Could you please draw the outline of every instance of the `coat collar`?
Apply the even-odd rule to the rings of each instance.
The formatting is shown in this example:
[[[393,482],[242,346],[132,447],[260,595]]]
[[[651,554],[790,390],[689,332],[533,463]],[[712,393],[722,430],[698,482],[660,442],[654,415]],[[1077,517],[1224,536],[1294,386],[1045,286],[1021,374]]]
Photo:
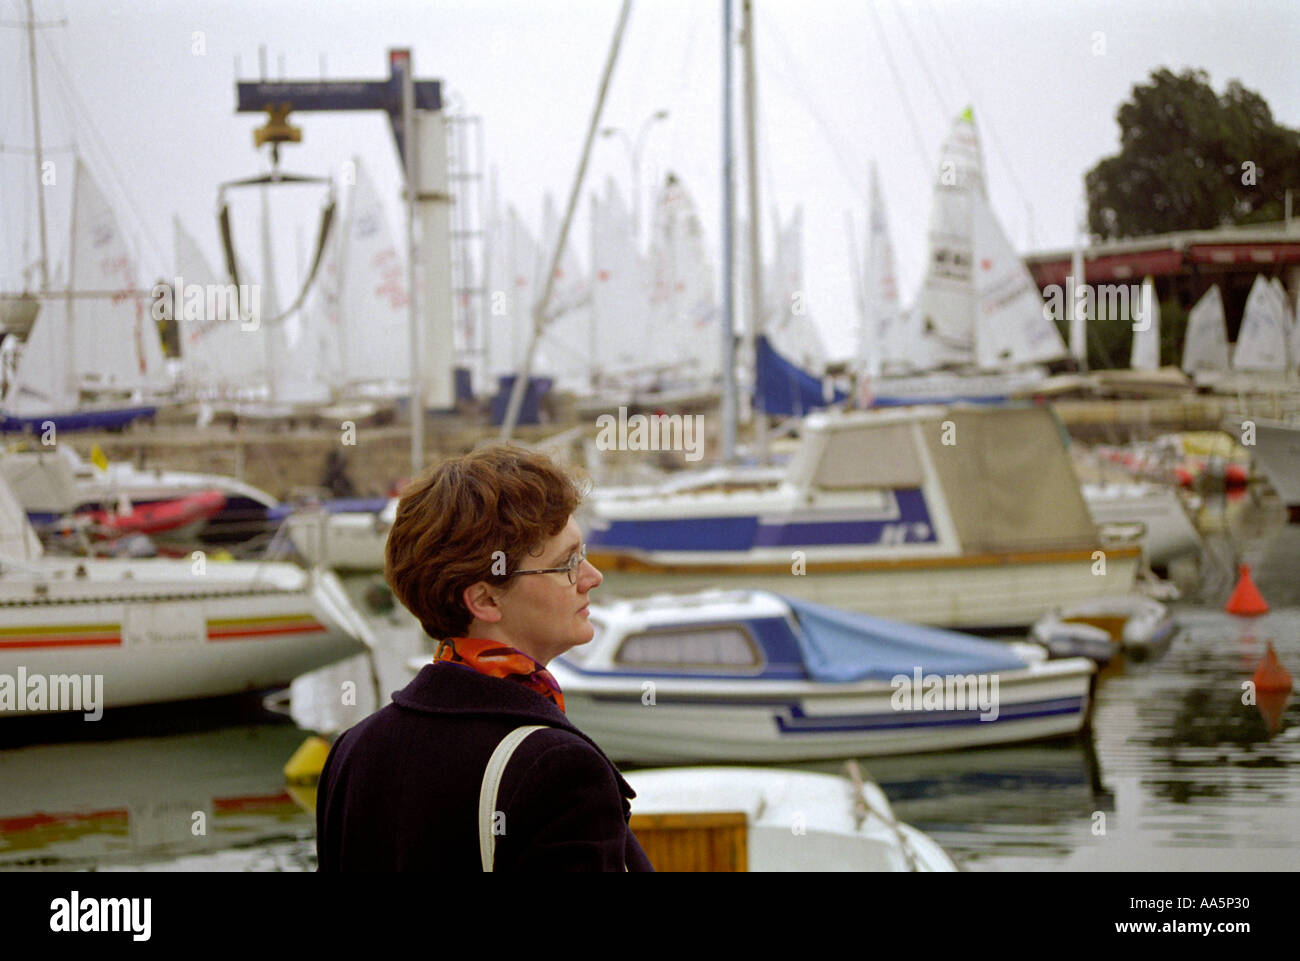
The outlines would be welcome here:
[[[519,683],[482,674],[470,668],[447,662],[436,662],[425,666],[405,688],[393,694],[393,703],[405,709],[436,715],[477,716],[515,719],[521,724],[541,724],[562,729],[581,737],[606,759],[614,773],[621,793],[626,798],[635,798],[635,792],[596,743],[573,724],[553,702]]]

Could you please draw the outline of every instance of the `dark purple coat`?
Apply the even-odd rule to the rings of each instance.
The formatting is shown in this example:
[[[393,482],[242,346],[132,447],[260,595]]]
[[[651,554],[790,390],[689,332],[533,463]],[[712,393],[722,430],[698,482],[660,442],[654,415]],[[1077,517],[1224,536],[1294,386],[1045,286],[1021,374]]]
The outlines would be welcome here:
[[[490,677],[467,667],[443,662],[425,666],[408,686],[394,695],[393,702],[343,733],[333,745],[321,773],[317,798],[317,842],[320,871],[481,871],[478,828],[479,792],[489,757],[508,732],[522,725],[543,724],[551,729],[534,732],[521,743],[505,768],[496,809],[504,814],[504,833],[496,838],[495,870],[577,871],[653,871],[627,822],[634,792],[597,745],[571,723],[553,702],[515,681]]]

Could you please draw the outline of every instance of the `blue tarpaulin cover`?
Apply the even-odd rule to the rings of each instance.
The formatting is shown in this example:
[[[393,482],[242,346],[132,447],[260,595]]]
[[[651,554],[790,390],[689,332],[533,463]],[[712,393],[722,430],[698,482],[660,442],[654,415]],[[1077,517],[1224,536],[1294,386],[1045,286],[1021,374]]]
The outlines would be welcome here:
[[[801,626],[799,642],[809,676],[816,681],[845,683],[868,679],[889,680],[901,674],[911,677],[918,666],[923,674],[952,675],[978,674],[1026,668],[1027,664],[1001,643],[942,629],[887,620],[783,596]]]
[[[821,381],[780,355],[762,334],[756,338],[757,373],[755,399],[759,409],[770,415],[783,416],[800,416],[827,406]],[[848,397],[844,392],[836,390],[831,403],[841,403]]]

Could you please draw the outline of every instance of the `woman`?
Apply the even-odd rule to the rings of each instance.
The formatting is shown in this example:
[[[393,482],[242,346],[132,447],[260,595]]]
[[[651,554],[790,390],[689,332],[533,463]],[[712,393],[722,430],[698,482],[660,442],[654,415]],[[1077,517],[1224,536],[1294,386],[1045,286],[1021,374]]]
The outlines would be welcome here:
[[[407,488],[401,499],[386,549],[386,578],[393,591],[432,637],[441,640],[434,660],[387,706],[338,737],[321,772],[317,810],[319,870],[482,870],[484,856],[495,870],[653,870],[627,823],[633,791],[596,744],[565,718],[563,694],[545,666],[552,658],[595,636],[587,611],[589,591],[601,583],[601,573],[585,559],[585,546],[573,516],[583,492],[545,456],[505,446],[493,446],[440,464]],[[480,855],[479,796],[490,757],[507,735],[524,725],[545,725],[520,742],[504,769],[491,818],[495,853]]]

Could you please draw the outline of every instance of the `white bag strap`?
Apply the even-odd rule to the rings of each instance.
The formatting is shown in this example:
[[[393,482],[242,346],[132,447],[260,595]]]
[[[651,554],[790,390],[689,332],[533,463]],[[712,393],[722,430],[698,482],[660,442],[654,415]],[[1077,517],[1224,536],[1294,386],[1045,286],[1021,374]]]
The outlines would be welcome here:
[[[495,749],[488,762],[481,788],[479,804],[479,834],[482,871],[491,873],[494,868],[495,846],[496,837],[493,831],[493,822],[496,811],[498,790],[508,761],[521,742],[533,732],[545,729],[548,725],[531,725],[518,727],[505,736]]]

